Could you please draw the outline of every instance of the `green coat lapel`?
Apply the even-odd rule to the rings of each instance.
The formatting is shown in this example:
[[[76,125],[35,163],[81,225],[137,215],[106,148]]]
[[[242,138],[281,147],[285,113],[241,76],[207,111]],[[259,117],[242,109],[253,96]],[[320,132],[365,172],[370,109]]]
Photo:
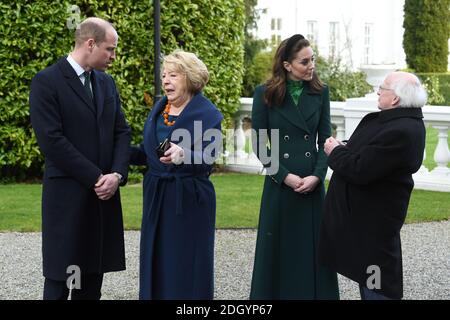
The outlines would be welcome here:
[[[321,99],[321,95],[313,92],[311,91],[309,86],[305,86],[305,87],[301,96],[300,95],[299,107],[299,111],[301,114],[303,119],[306,121],[311,118],[311,116],[315,113],[320,111],[320,108],[317,107],[321,105],[321,104],[320,100],[318,103],[317,99]]]
[[[299,128],[305,131],[310,134],[310,130],[308,127],[303,114],[300,110],[303,106],[302,104],[304,99],[302,98],[305,94],[305,89],[300,98],[300,107],[297,107],[294,103],[290,94],[287,92],[284,101],[281,107],[273,108],[278,112],[284,116],[287,120]]]

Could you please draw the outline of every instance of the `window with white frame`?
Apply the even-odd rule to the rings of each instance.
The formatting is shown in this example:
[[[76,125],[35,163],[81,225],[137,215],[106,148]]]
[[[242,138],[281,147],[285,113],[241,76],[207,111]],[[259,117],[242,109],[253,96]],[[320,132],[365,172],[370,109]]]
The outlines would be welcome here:
[[[273,46],[277,46],[281,41],[281,36],[282,22],[282,18],[272,18],[271,21],[271,45]]]
[[[307,38],[311,44],[312,44],[317,47],[318,34],[317,21],[312,20],[308,20],[307,23]]]
[[[271,21],[271,30],[273,31],[277,30],[280,31],[282,27],[282,18],[272,18]]]
[[[371,64],[372,62],[372,56],[373,48],[372,50],[373,44],[373,24],[371,23],[365,23],[364,37],[364,41],[363,64]]]
[[[340,38],[339,31],[339,22],[330,22],[329,25],[329,56],[332,60],[333,59],[337,58],[339,55],[339,36]]]

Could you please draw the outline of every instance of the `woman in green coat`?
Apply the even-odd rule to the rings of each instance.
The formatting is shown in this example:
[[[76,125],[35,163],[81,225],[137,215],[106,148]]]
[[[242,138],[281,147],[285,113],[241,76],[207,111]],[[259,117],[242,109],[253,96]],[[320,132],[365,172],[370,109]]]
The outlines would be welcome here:
[[[328,88],[323,85],[315,72],[314,53],[308,41],[301,35],[297,34],[282,42],[276,52],[271,78],[262,86],[256,88],[254,96],[252,112],[252,124],[257,133],[254,143],[254,149],[267,171],[262,198],[250,299],[339,299],[337,274],[317,264],[316,249],[325,191],[324,185],[327,168],[326,155],[323,148],[325,140],[331,135],[329,97]],[[267,163],[265,155],[271,156],[271,162]]]

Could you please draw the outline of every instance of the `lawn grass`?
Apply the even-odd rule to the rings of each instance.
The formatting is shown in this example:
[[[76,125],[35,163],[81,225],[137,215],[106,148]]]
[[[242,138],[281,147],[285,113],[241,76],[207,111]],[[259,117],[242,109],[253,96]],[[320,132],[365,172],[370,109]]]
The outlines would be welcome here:
[[[253,228],[257,227],[260,202],[264,178],[264,176],[232,173],[212,175],[211,179],[215,187],[217,195],[217,228]],[[41,192],[42,188],[40,184],[9,184],[0,186],[0,231],[12,231],[25,232],[41,230]],[[449,193],[414,190],[410,202],[407,223],[445,220],[450,218],[450,208]],[[125,228],[135,230],[140,229],[142,205],[142,185],[130,185],[121,189]]]
[[[261,197],[264,180],[264,176],[256,175],[235,174],[228,173],[224,174],[213,175],[211,179],[214,185],[216,192],[217,207],[216,220],[216,225],[220,228],[252,228],[256,227],[258,220]]]
[[[42,186],[39,184],[8,184],[4,185],[0,185],[0,231],[17,231],[21,232],[38,231],[41,229],[41,196]]]

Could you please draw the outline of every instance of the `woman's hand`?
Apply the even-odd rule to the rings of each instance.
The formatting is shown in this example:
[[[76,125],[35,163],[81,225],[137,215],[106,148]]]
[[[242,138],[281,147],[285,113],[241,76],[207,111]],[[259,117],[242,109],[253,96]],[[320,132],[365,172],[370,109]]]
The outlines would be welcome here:
[[[184,159],[184,152],[182,148],[175,144],[171,142],[170,143],[170,147],[164,154],[165,156],[160,158],[160,161],[165,164],[169,164],[172,163],[176,165],[178,165],[182,163]]]
[[[316,176],[308,176],[302,179],[302,184],[297,188],[294,191],[299,193],[306,194],[310,192],[314,191],[314,190],[320,182],[320,179]]]
[[[289,173],[284,180],[284,183],[288,186],[295,190],[295,189],[299,188],[302,184],[302,178],[294,174]]]

